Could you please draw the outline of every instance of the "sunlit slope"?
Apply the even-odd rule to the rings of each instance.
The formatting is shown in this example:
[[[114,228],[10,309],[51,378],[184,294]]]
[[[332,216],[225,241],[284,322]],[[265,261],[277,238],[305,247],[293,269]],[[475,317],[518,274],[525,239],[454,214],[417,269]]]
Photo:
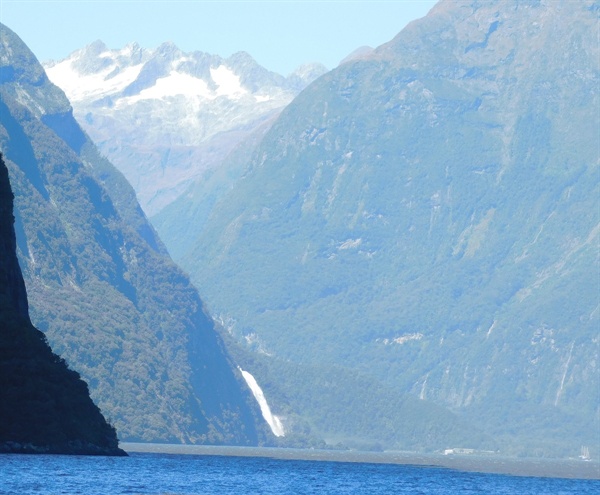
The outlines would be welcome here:
[[[597,4],[593,2],[469,2],[442,1],[423,19],[412,23],[388,44],[319,78],[287,107],[248,162],[246,174],[212,212],[193,249],[180,259],[200,286],[212,311],[233,322],[232,333],[258,351],[298,363],[342,365],[375,377],[395,390],[437,403],[459,413],[497,438],[505,452],[551,455],[574,455],[598,428],[599,208],[598,134],[599,130]],[[294,382],[285,382],[286,391],[293,397]]]

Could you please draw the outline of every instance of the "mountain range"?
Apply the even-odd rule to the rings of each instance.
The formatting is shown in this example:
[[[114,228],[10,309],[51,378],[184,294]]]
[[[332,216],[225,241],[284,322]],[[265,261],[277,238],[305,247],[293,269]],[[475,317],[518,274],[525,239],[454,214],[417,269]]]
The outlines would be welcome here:
[[[422,19],[413,22],[386,45],[360,50],[304,88],[282,111],[274,107],[240,127],[231,127],[241,100],[253,106],[271,101],[230,59],[201,63],[204,54],[183,54],[169,43],[148,54],[134,45],[115,51],[97,43],[48,68],[53,77],[79,75],[81,92],[74,114],[83,125],[124,117],[119,133],[111,122],[99,142],[104,154],[113,141],[116,162],[133,163],[130,147],[151,135],[146,167],[160,191],[141,200],[173,258],[189,273],[203,300],[171,260],[124,178],[101,156],[74,119],[69,103],[14,34],[2,28],[0,138],[15,191],[17,245],[36,325],[89,382],[92,395],[128,440],[284,444],[272,437],[244,383],[245,372],[257,378],[289,444],[428,451],[463,448],[521,456],[576,456],[583,444],[596,459],[600,418],[600,389],[598,365],[600,186],[598,139],[600,116],[597,28],[598,0],[442,0]],[[180,182],[175,164],[155,173],[175,149],[170,142],[199,149],[211,141],[220,155],[207,165],[199,155],[188,159]],[[180,113],[194,103],[223,103],[213,123],[201,113]],[[158,109],[179,109],[160,127],[148,117]],[[212,140],[246,129],[225,147]],[[205,123],[229,129],[206,139]],[[143,194],[140,169],[130,174],[140,198]]]
[[[50,82],[39,62],[17,35],[2,24],[0,34],[0,146],[6,162],[15,199],[15,224],[17,252],[29,298],[30,319],[45,335],[54,350],[88,382],[92,397],[117,428],[122,440],[189,443],[254,444],[270,439],[271,434],[242,376],[226,349],[218,329],[208,314],[195,288],[172,260],[138,204],[133,190],[124,178],[99,152],[74,119],[70,103],[61,90]]]
[[[110,49],[99,40],[56,62],[48,62],[43,65],[51,81],[64,90],[74,108],[74,115],[102,152],[125,176],[134,188],[144,211],[149,215],[154,215],[184,192],[189,185],[212,171],[233,148],[259,128],[270,123],[304,86],[327,71],[321,64],[303,65],[287,77],[266,70],[244,51],[225,58],[198,51],[185,53],[168,41],[155,49],[145,49],[134,43],[119,49]]]
[[[401,423],[391,397],[410,399],[456,415],[483,435],[463,442],[462,447],[490,445],[509,455],[574,456],[584,444],[597,456],[600,409],[598,357],[600,208],[598,134],[600,113],[597,29],[598,1],[538,0],[442,0],[422,19],[412,22],[388,43],[353,57],[307,87],[287,106],[258,142],[223,161],[220,174],[236,171],[230,184],[201,180],[152,219],[174,258],[188,271],[214,314],[248,353],[245,359],[273,400],[274,411],[285,411],[290,421],[298,415],[330,442],[373,442],[388,448],[453,447],[443,437],[421,433],[413,443],[405,432],[390,434]],[[433,425],[442,426],[448,418],[429,407]]]

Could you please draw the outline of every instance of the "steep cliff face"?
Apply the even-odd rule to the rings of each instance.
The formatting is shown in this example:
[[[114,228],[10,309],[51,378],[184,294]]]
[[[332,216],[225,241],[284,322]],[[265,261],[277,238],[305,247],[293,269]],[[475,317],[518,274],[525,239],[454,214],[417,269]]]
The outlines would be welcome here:
[[[16,240],[13,225],[13,196],[5,163],[0,154],[0,425],[0,452],[38,452],[113,455],[126,455],[119,449],[115,429],[107,423],[100,411],[90,398],[87,386],[80,378],[78,374],[67,367],[64,361],[51,351],[43,334],[33,327],[28,316],[26,291],[16,255]]]
[[[599,125],[597,1],[441,1],[426,17],[410,24],[391,42],[324,75],[298,96],[282,113],[248,161],[244,176],[212,211],[211,216],[192,242],[196,245],[178,259],[197,282],[204,282],[206,300],[215,313],[232,322],[232,333],[261,353],[313,366],[328,363],[360,370],[394,389],[450,409],[496,437],[505,452],[546,455],[574,455],[599,426],[598,341],[598,238],[600,231],[597,133]],[[258,377],[282,387],[292,398],[297,380],[273,375]],[[323,426],[336,432],[336,423]]]
[[[2,265],[0,273],[1,295],[2,307],[4,311],[11,312],[25,321],[29,322],[29,314],[26,290],[21,271],[16,258],[16,240],[14,230],[13,202],[14,198],[8,177],[8,171],[0,154],[0,199],[2,203],[0,207],[1,222],[0,239],[0,249],[3,254],[1,258]]]
[[[104,160],[72,117],[72,110],[64,94],[49,81],[35,57],[13,32],[1,25],[0,54],[0,146],[5,156],[15,194],[17,248],[28,293],[32,321],[47,337],[51,344],[88,381],[92,396],[119,429],[122,439],[152,441],[253,444],[259,440],[256,423],[257,416],[251,395],[229,357],[211,318],[207,315],[196,290],[168,256],[165,249],[142,212],[131,187],[108,161]]]

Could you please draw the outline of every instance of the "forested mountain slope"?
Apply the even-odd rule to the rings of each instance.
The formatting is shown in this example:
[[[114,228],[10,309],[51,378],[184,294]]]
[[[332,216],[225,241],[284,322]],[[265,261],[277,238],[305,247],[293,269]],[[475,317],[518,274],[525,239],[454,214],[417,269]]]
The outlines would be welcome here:
[[[15,195],[15,208],[18,254],[29,296],[32,321],[47,337],[53,348],[88,381],[93,398],[116,426],[123,440],[245,444],[255,444],[265,435],[250,393],[226,350],[194,287],[168,256],[165,249],[142,212],[128,183],[97,150],[75,121],[64,93],[50,82],[34,55],[10,29],[2,25],[0,35],[0,149],[4,153]]]
[[[62,359],[51,351],[42,333],[33,327],[29,318],[26,291],[17,258],[13,211],[13,196],[5,163],[0,153],[0,452],[37,452],[109,455],[126,455],[119,447],[115,429],[108,424],[97,407],[90,398],[87,386],[74,371],[70,370]]]
[[[173,248],[185,242],[193,247],[176,257],[201,286],[210,308],[226,322],[236,339],[268,360],[314,367],[341,367],[366,376],[388,388],[449,409],[495,438],[502,452],[523,455],[576,455],[585,443],[597,458],[600,396],[598,361],[600,192],[599,185],[598,2],[559,0],[503,1],[443,0],[424,18],[410,24],[395,39],[317,79],[285,109],[246,162],[244,175],[216,206],[192,240],[173,224],[189,225],[195,218],[175,215],[161,225],[161,234]],[[258,374],[261,381],[278,393],[283,403],[305,384],[303,374],[280,374],[274,365]],[[333,438],[340,432],[340,421],[320,413],[336,408],[333,402],[312,410],[308,419]],[[346,397],[359,393],[362,405],[372,403],[363,387],[348,385]],[[369,430],[351,410],[346,419],[368,438]],[[370,419],[381,426],[391,419],[373,407]],[[327,381],[315,382],[313,394],[326,398]],[[403,447],[402,438],[388,446]]]

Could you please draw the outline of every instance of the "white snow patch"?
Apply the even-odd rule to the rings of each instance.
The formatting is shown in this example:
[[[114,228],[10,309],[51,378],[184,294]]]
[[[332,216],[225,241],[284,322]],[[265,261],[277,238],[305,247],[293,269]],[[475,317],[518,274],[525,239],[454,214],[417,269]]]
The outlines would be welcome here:
[[[420,401],[421,400],[425,400],[426,396],[425,392],[426,390],[426,386],[429,374],[428,372],[423,382],[419,396]]]
[[[115,68],[114,64],[100,72],[92,74],[81,74],[73,68],[71,59],[67,59],[46,69],[46,73],[51,81],[62,89],[67,95],[70,101],[75,102],[81,101],[90,98],[99,98],[106,95],[117,93],[125,88],[137,78],[143,66],[143,63],[122,69],[114,76],[108,79],[107,76],[113,72]]]
[[[205,81],[194,77],[187,74],[171,71],[169,75],[165,77],[157,79],[154,85],[141,91],[138,95],[126,98],[128,104],[145,99],[159,99],[176,96],[197,97],[209,99],[213,99],[216,97],[214,93],[210,91]]]
[[[357,238],[359,239],[349,239],[342,243],[338,248],[338,250],[344,250],[353,248],[357,248],[362,242],[362,238]]]
[[[328,196],[327,201],[327,208],[330,208],[337,195],[338,191],[341,181],[343,175],[347,169],[347,164],[345,163],[340,166],[340,167],[334,180],[331,192]]]
[[[128,44],[122,49],[118,52],[120,56],[126,57],[130,57],[133,53],[135,49],[139,48],[139,46],[134,42],[135,43],[130,43]]]
[[[417,341],[423,338],[423,333],[413,333],[411,334],[407,334],[394,338],[390,339],[386,338],[382,339],[376,339],[376,342],[381,343],[385,345],[389,345],[396,344],[401,345],[409,341],[415,340]]]
[[[215,69],[210,68],[211,77],[218,87],[216,93],[217,96],[226,96],[233,99],[238,98],[247,93],[246,89],[242,87],[239,76],[238,76],[226,66],[222,65]]]
[[[20,86],[14,86],[17,94],[16,98],[19,103],[25,107],[31,112],[38,117],[40,117],[45,114],[45,110],[43,106],[36,102],[28,92]]]
[[[157,79],[153,86],[145,89],[137,95],[122,99],[119,103],[131,104],[140,100],[151,99],[160,99],[175,96],[198,97],[204,99],[213,100],[220,96],[225,96],[231,99],[238,99],[247,94],[247,90],[241,85],[240,78],[227,67],[223,65],[210,69],[211,77],[218,87],[214,91],[210,89],[205,81],[187,74],[179,72],[177,68],[188,60],[185,56],[173,62],[171,71],[167,76]],[[73,67],[73,59],[66,59],[50,67],[46,67],[46,71],[51,81],[65,91],[71,101],[77,102],[88,99],[97,99],[109,95],[117,94],[135,81],[143,67],[143,63],[130,67],[120,68],[116,75],[109,77],[118,67],[114,62],[100,72],[89,74],[82,74]],[[254,100],[261,103],[271,100],[271,95],[257,95]],[[110,55],[110,51],[105,54]]]
[[[171,63],[171,68],[175,69],[179,68],[181,65],[189,62],[193,62],[193,58],[188,56],[181,56],[181,57]]]
[[[565,379],[569,368],[570,361],[571,361],[574,344],[574,342],[572,342],[569,350],[569,354],[565,364],[563,373],[559,387],[557,391],[556,397],[554,405],[558,406],[559,401],[563,391]]]
[[[263,417],[270,427],[274,435],[278,437],[282,437],[285,436],[285,431],[279,417],[273,415],[262,390],[256,381],[252,374],[238,367],[242,375],[252,392],[260,407],[261,411]]]
[[[486,338],[488,338],[492,332],[496,325],[497,321],[498,320],[494,320],[490,327],[489,327],[488,331],[486,335]]]

